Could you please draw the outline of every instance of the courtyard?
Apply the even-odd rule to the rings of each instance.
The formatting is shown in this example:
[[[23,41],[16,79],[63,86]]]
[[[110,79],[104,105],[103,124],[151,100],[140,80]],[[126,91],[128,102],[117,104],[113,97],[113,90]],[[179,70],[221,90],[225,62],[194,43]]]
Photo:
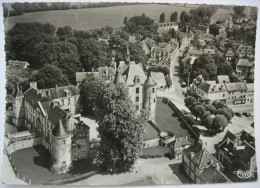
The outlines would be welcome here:
[[[183,137],[187,136],[190,143],[193,144],[195,140],[191,133],[190,133],[186,127],[181,121],[174,111],[166,104],[164,103],[159,99],[157,100],[156,115],[156,125],[161,131],[172,132],[177,137],[175,138]]]
[[[83,159],[78,161],[74,162],[74,167],[69,173],[63,174],[57,175],[59,174],[53,174],[49,169],[49,158],[50,156],[48,151],[41,144],[36,146],[16,151],[10,155],[11,157],[17,172],[25,177],[25,178],[30,179],[32,184],[57,184],[56,182],[57,180],[62,181],[62,180],[71,179],[72,182],[75,178],[79,178],[85,175],[91,174],[97,170],[96,166],[92,165],[92,158]]]

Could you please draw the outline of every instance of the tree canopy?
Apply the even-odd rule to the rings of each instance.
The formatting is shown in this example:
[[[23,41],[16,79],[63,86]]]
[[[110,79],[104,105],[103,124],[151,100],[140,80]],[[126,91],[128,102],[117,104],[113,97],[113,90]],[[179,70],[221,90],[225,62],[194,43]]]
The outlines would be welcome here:
[[[178,16],[178,14],[175,10],[175,12],[171,14],[170,18],[170,22],[177,22]]]
[[[143,133],[143,128],[144,122],[147,117],[147,113],[139,115],[136,114],[134,110],[133,105],[128,93],[128,90],[124,84],[120,84],[115,86],[114,84],[109,84],[104,89],[101,95],[98,97],[95,110],[97,121],[99,125],[98,130],[101,139],[100,141],[95,160],[95,163],[103,170],[110,173],[115,173],[129,171],[133,166],[140,153]]]
[[[164,23],[165,21],[165,13],[163,11],[160,16],[159,21],[160,23]]]

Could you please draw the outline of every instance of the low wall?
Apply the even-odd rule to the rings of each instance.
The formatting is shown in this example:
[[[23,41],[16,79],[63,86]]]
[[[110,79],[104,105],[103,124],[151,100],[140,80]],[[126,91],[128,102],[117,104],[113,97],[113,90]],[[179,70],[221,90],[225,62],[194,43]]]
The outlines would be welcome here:
[[[8,156],[9,155],[18,150],[32,147],[36,145],[40,145],[42,142],[42,135],[38,133],[33,133],[26,131],[22,132],[12,134],[8,134],[8,136],[9,142],[5,145],[5,149]]]
[[[174,111],[179,118],[186,127],[192,134],[196,139],[197,140],[198,140],[200,135],[199,134],[195,129],[194,131],[194,129],[190,123],[188,123],[185,117],[179,109],[175,106],[173,102],[168,99],[166,100],[164,99],[163,101],[168,104],[170,108]]]

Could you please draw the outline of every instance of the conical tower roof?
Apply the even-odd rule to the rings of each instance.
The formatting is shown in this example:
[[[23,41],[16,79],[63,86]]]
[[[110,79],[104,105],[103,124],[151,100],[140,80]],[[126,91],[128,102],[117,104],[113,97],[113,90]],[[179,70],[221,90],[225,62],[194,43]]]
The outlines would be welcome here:
[[[150,74],[149,74],[145,82],[144,81],[144,86],[155,86],[158,84],[151,78]]]
[[[16,97],[20,97],[23,96],[22,91],[18,88],[16,93]]]
[[[70,135],[69,131],[65,128],[60,118],[58,125],[52,130],[52,134],[57,137],[62,137]]]
[[[125,83],[125,82],[121,73],[118,68],[116,71],[114,82],[115,86],[116,85],[120,83]]]

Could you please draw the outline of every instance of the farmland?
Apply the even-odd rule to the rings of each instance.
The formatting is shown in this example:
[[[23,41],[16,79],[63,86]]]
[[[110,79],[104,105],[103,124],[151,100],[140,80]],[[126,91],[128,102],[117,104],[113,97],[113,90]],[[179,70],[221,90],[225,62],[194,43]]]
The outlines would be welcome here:
[[[177,11],[179,16],[183,10],[189,12],[192,6],[185,7],[176,5],[145,4],[135,5],[119,6],[100,8],[73,9],[61,11],[57,10],[51,11],[44,11],[40,12],[26,13],[20,16],[9,17],[8,20],[4,19],[5,26],[7,31],[17,23],[32,22],[50,23],[56,27],[70,26],[74,29],[79,30],[86,30],[103,27],[103,26],[108,25],[115,27],[119,27],[123,25],[123,20],[125,16],[130,17],[144,13],[153,19],[157,22],[161,13],[165,12],[166,17],[166,21],[169,21],[170,16],[172,12]],[[194,8],[198,7],[194,4]]]
[[[235,11],[226,9],[220,8],[212,15],[211,19],[216,20],[226,20],[232,15],[230,14],[234,14],[234,12]]]

